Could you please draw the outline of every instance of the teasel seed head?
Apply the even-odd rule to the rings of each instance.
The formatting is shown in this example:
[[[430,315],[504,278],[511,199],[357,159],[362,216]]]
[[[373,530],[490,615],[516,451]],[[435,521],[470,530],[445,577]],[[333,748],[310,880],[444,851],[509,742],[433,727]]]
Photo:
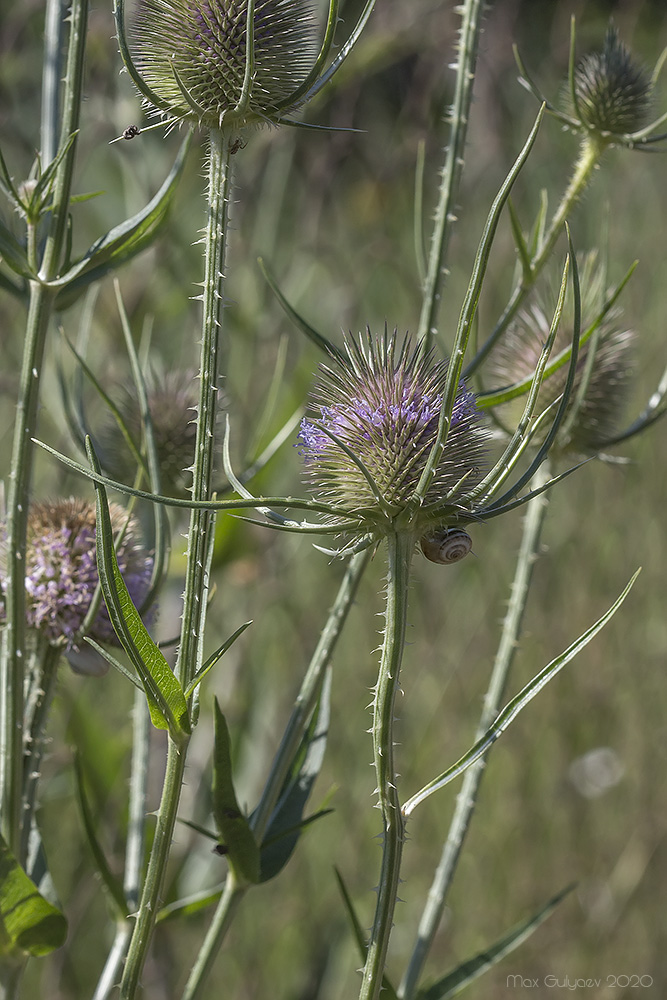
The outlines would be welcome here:
[[[318,49],[318,22],[312,3],[307,0],[256,0],[253,14],[253,71],[248,102],[241,108],[244,80],[246,76],[248,0],[139,0],[136,15],[128,33],[129,47],[135,69],[158,101],[152,109],[174,120],[190,120],[208,128],[230,127],[236,130],[273,121],[279,113],[290,110],[290,96],[296,93],[313,67]]]
[[[615,136],[623,136],[640,130],[646,123],[650,108],[652,87],[650,78],[642,66],[635,62],[629,50],[622,44],[614,27],[610,26],[607,31],[602,50],[585,56],[574,69],[574,88],[578,111],[584,125],[590,130]]]

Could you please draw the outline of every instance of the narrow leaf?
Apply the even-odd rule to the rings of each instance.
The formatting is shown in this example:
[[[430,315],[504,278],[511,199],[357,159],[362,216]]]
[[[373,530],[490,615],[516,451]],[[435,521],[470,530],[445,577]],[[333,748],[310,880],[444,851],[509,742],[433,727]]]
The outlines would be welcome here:
[[[213,799],[213,813],[230,867],[239,882],[247,884],[256,884],[260,879],[260,859],[259,848],[252,830],[247,819],[240,810],[233,784],[232,774],[230,737],[225,718],[220,709],[216,698],[214,700],[214,712],[215,734],[212,795]]]
[[[539,672],[503,709],[481,739],[454,764],[407,801],[403,807],[403,814],[407,818],[421,802],[450,782],[486,753],[491,746],[502,734],[521,711],[556,675],[569,662],[581,651],[608,622],[620,607],[628,595],[640,572],[638,569],[617,599],[603,616],[563,652]]]
[[[79,754],[74,757],[74,771],[77,800],[87,841],[94,859],[96,869],[109,894],[118,918],[123,919],[127,916],[128,908],[121,883],[112,873],[103,850],[96,833],[94,820],[85,790],[83,772]]]
[[[275,279],[262,258],[260,256],[258,263],[263,275],[284,311],[298,329],[322,351],[330,357],[343,359],[344,355],[336,346],[311,326],[289,303],[280,290]]]
[[[360,922],[358,918],[348,891],[341,874],[337,867],[334,871],[352,929],[362,962],[366,962],[367,946],[367,941]],[[387,1000],[398,1000],[397,994],[386,975],[382,976],[382,985],[381,996]]]
[[[0,836],[0,954],[15,955],[22,953],[34,956],[46,955],[64,943],[67,931],[67,923],[63,914],[40,894],[36,886],[21,867],[4,840]]]
[[[113,533],[105,488],[96,482],[97,510],[97,523],[96,540],[98,571],[108,613],[119,640],[135,668],[144,687],[153,724],[156,728],[169,730],[172,739],[179,743],[190,731],[187,703],[181,686],[163,655],[145,627],[128,591],[119,569],[113,542]],[[99,463],[88,438],[85,444],[94,473],[99,474]]]
[[[267,881],[275,877],[285,867],[295,848],[303,828],[304,811],[314,783],[321,769],[324,757],[330,714],[331,675],[327,673],[322,688],[317,710],[294,756],[291,768],[265,832],[261,850],[261,882]]]
[[[189,699],[204,678],[240,636],[252,623],[251,620],[242,625],[211,655],[197,672],[186,690],[185,695],[186,699]]]
[[[192,136],[190,131],[183,142],[170,172],[162,186],[151,201],[138,213],[112,229],[91,246],[87,253],[62,276],[57,283],[62,289],[59,298],[59,307],[74,300],[81,290],[107,273],[125,263],[151,243],[159,227],[166,217],[182,173]]]
[[[429,987],[418,991],[416,1000],[445,1000],[456,995],[472,982],[487,971],[522,944],[551,914],[565,896],[571,892],[574,886],[570,885],[551,899],[546,905],[530,918],[516,927],[496,942],[487,950],[479,953],[471,959],[463,963],[447,975]]]

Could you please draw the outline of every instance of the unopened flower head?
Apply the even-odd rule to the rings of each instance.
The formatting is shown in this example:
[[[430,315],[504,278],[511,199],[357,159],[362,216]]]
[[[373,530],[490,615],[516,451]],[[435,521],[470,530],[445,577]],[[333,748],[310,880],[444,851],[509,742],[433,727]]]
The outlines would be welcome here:
[[[76,642],[94,596],[98,582],[95,546],[95,506],[85,500],[71,498],[54,502],[33,503],[29,511],[25,582],[27,624],[52,644],[69,648]],[[140,544],[138,522],[119,505],[111,503],[110,510],[115,539],[121,537],[116,549],[119,567],[134,603],[140,608],[148,594],[154,560]],[[99,642],[117,644],[115,634],[103,601],[87,634]],[[4,584],[4,573],[0,566],[0,581]]]
[[[358,341],[350,337],[345,342],[345,356],[334,365],[322,366],[320,379],[312,395],[312,408],[317,417],[302,420],[299,441],[309,479],[323,501],[366,518],[378,530],[411,502],[437,437],[448,364],[411,348],[408,338],[399,343],[396,335],[375,339],[368,330]],[[447,518],[446,510],[456,521],[455,511],[465,511],[467,494],[480,481],[485,465],[485,434],[473,394],[461,383],[456,397],[444,451],[413,527],[419,536]]]
[[[198,400],[198,389],[195,374],[192,370],[173,369],[161,375],[152,375],[147,380],[148,405],[160,474],[160,484],[162,491],[171,495],[182,496],[186,494],[189,484],[189,473],[194,457],[196,433],[196,411]],[[117,420],[110,418],[100,434],[100,452],[103,464],[112,476],[125,483],[131,482],[137,472],[137,465]],[[141,447],[143,435],[142,419],[136,391],[127,390],[119,404],[119,411],[126,428],[137,448]]]
[[[612,309],[603,316],[595,333],[580,348],[569,406],[574,415],[572,421],[566,416],[563,426],[565,434],[559,432],[553,447],[554,452],[571,452],[581,455],[594,455],[606,446],[616,434],[631,380],[634,333],[620,326],[620,310]],[[531,377],[550,329],[553,303],[538,302],[521,313],[496,351],[490,367],[498,385],[510,385]],[[582,334],[597,320],[604,299],[603,270],[596,265],[596,254],[587,254],[581,265],[582,309]],[[562,394],[569,368],[564,364],[543,382],[539,397],[542,405],[549,405]],[[563,312],[552,352],[552,359],[572,343],[574,321],[572,303],[567,303]],[[503,409],[524,407],[521,398]],[[592,344],[596,347],[592,363],[589,353]],[[583,381],[587,379],[583,397],[579,399]]]
[[[210,128],[232,127],[236,129],[273,121],[281,113],[293,109],[289,102],[313,68],[318,48],[318,23],[312,4],[306,0],[258,0],[254,3],[252,66],[249,82],[250,91],[246,101],[243,96],[243,86],[247,76],[248,0],[139,0],[137,14],[130,31],[130,48],[135,68],[155,98],[153,109],[173,119],[188,119]]]
[[[652,87],[650,78],[643,68],[635,62],[630,52],[620,41],[616,29],[612,26],[607,31],[602,51],[586,55],[575,68],[574,87],[578,109],[583,124],[589,129],[615,136],[630,134],[639,130],[645,125],[650,108]]]

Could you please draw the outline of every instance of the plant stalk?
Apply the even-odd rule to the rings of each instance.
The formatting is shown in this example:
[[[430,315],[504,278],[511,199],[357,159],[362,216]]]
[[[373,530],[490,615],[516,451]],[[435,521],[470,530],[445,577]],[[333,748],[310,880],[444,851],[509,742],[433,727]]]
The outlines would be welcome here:
[[[209,165],[208,213],[205,237],[205,270],[203,296],[199,405],[193,474],[192,499],[198,501],[209,500],[212,492],[216,418],[221,361],[221,321],[230,188],[230,143],[226,135],[216,129],[210,133]],[[121,1000],[132,1000],[135,996],[148,951],[160,902],[177,814],[189,740],[177,744],[169,740],[165,777],[154,839],[134,930],[130,941],[120,992]],[[175,671],[185,689],[203,662],[203,643],[209,584],[209,571],[214,539],[215,513],[195,509],[191,512],[180,646]]]
[[[400,868],[404,838],[404,825],[396,782],[393,729],[395,700],[399,685],[399,676],[405,642],[410,568],[415,541],[409,531],[388,535],[388,566],[385,632],[373,707],[373,751],[379,803],[383,821],[383,848],[381,870],[374,920],[368,947],[359,1000],[377,1000],[381,990],[400,877]]]
[[[410,960],[398,991],[401,1000],[414,1000],[425,962],[441,921],[446,901],[477,800],[486,762],[486,755],[466,770],[449,831],[422,915]],[[528,504],[523,526],[523,533],[512,586],[508,610],[504,620],[501,637],[476,734],[475,741],[480,740],[501,709],[508,678],[520,637],[533,569],[539,553],[541,535],[548,503],[548,494],[542,493]],[[538,488],[550,479],[549,464],[545,462],[532,481],[531,488]]]

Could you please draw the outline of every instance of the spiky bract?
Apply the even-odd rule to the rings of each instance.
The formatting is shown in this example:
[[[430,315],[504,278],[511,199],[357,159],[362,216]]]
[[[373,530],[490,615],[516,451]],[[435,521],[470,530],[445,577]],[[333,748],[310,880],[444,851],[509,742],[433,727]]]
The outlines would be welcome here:
[[[381,524],[387,513],[399,514],[411,501],[438,435],[440,415],[447,373],[447,364],[412,348],[408,337],[400,343],[395,333],[376,340],[368,330],[356,340],[351,337],[345,339],[345,357],[335,364],[322,366],[320,377],[312,396],[312,406],[319,419],[304,418],[298,438],[309,478],[322,500],[350,511],[362,512],[364,516]],[[480,481],[485,463],[485,434],[473,394],[461,382],[455,401],[446,445],[415,526],[418,535],[442,519],[442,509],[465,509],[467,493]],[[375,490],[381,496],[384,514],[379,508]]]
[[[585,56],[575,69],[574,84],[579,113],[585,125],[592,130],[617,136],[630,134],[639,130],[646,124],[651,98],[651,81],[644,69],[634,61],[629,51],[620,41],[616,30],[612,25],[607,31],[602,50]]]

